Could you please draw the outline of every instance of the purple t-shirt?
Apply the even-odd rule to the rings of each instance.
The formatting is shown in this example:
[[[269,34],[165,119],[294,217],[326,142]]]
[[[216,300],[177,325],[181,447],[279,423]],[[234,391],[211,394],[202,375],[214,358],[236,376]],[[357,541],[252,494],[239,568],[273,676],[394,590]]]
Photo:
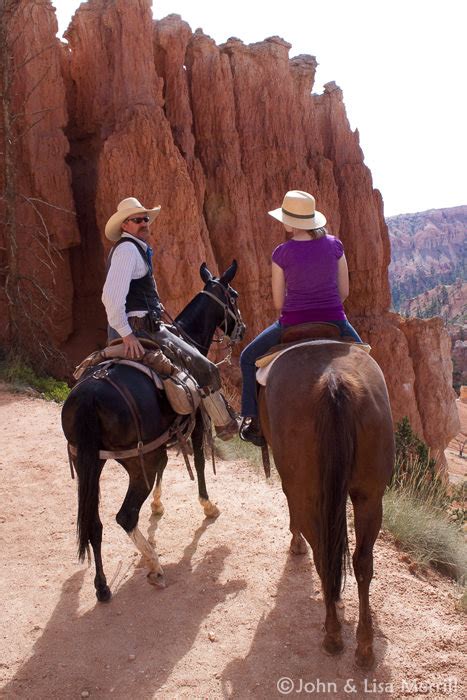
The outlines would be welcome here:
[[[338,259],[343,255],[343,246],[340,240],[329,234],[317,239],[298,241],[291,239],[280,245],[273,252],[271,260],[284,270],[286,290],[284,304],[280,318],[281,323],[286,326],[309,322],[345,320],[346,316],[338,293],[337,278]]]

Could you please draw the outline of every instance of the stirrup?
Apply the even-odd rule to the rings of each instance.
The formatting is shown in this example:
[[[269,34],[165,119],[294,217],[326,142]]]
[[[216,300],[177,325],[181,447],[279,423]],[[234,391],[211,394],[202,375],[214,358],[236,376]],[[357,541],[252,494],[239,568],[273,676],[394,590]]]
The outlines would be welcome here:
[[[239,436],[243,441],[250,442],[256,446],[261,447],[265,446],[266,444],[265,440],[260,430],[259,421],[257,417],[244,417],[239,430]]]

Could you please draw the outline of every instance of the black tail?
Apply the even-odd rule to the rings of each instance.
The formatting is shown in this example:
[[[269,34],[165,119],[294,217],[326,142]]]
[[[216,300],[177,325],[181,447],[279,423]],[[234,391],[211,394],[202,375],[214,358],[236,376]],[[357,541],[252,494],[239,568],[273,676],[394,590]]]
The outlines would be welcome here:
[[[85,394],[80,400],[75,416],[74,425],[74,431],[77,449],[76,468],[78,479],[78,508],[77,531],[79,560],[83,560],[90,540],[90,536],[98,513],[99,497],[99,481],[101,470],[99,458],[100,432],[100,426],[94,398],[91,394]]]
[[[353,388],[348,380],[330,371],[323,377],[320,397],[315,408],[317,435],[319,450],[319,466],[321,474],[320,523],[319,549],[320,573],[326,603],[339,600],[349,559],[346,513],[348,486],[355,455],[355,405],[353,405]]]

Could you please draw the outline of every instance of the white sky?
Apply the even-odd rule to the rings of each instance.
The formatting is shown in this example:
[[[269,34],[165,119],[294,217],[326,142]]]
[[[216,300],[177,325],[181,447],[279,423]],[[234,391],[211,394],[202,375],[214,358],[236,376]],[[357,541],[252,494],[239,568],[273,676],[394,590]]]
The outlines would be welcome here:
[[[302,53],[315,55],[319,63],[313,92],[322,92],[323,84],[333,80],[343,89],[346,108],[352,128],[358,128],[366,163],[372,172],[374,186],[381,190],[384,199],[385,216],[467,204],[467,0],[297,0],[293,2],[266,0],[153,0],[153,13],[156,20],[173,13],[180,14],[193,30],[200,27],[219,44],[234,36],[249,44],[277,34],[292,44],[289,57]],[[52,0],[57,10],[60,33],[64,32],[80,0]]]

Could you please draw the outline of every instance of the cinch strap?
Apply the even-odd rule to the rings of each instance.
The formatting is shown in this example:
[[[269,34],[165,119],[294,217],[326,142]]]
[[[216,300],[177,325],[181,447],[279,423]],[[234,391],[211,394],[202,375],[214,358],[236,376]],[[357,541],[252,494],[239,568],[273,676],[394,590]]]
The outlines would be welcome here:
[[[310,219],[315,217],[315,213],[311,214],[304,215],[300,215],[292,213],[282,208],[282,212],[287,215],[294,218],[303,219]]]

